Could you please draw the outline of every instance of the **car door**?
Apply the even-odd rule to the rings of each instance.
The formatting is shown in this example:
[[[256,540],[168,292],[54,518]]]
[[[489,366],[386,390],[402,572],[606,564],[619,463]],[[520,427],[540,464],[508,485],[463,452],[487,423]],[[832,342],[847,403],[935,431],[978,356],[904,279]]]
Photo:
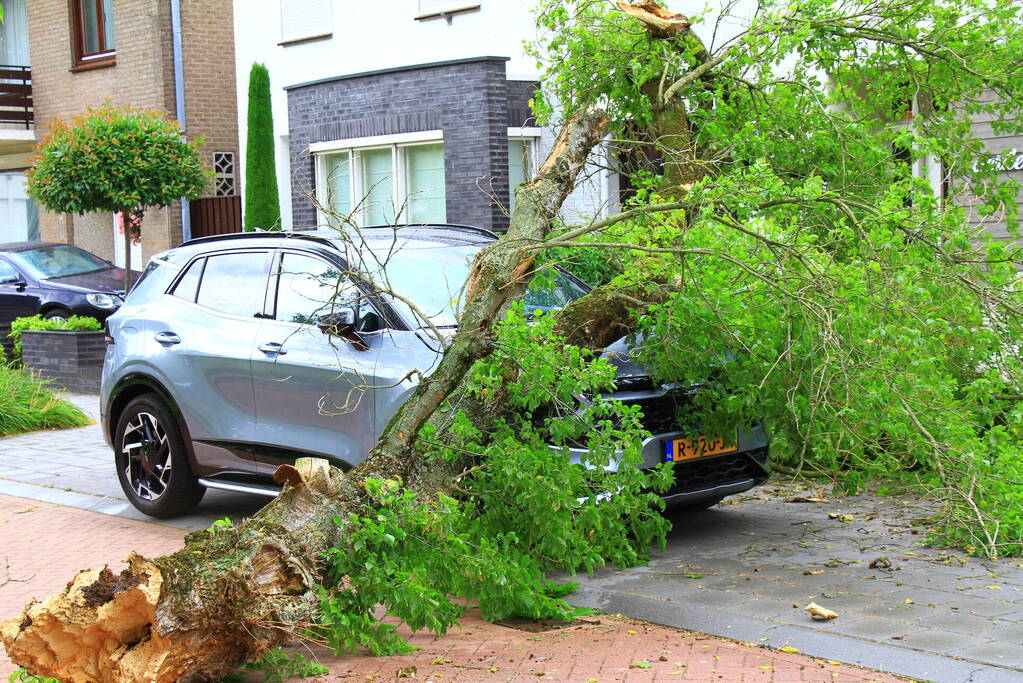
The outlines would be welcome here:
[[[0,256],[0,323],[8,324],[16,318],[35,315],[38,311],[39,298],[28,291],[25,277],[12,265]]]
[[[316,324],[319,319],[344,307],[360,308],[362,318],[368,318],[371,310],[357,286],[342,273],[342,268],[318,256],[298,251],[281,250],[273,265],[268,300],[271,316],[261,322],[253,348],[252,363],[256,418],[256,438],[261,443],[282,448],[281,459],[307,454],[325,455],[351,466],[361,461],[375,442],[377,431],[374,418],[374,392],[381,383],[375,370],[381,347],[379,334],[362,334],[363,344],[324,332]]]
[[[145,355],[162,376],[179,406],[196,449],[197,458],[214,470],[223,469],[217,462],[230,463],[230,458],[213,455],[227,449],[232,452],[253,442],[255,418],[251,371],[251,350],[263,311],[270,251],[249,249],[208,254],[188,263],[168,292],[146,312]]]

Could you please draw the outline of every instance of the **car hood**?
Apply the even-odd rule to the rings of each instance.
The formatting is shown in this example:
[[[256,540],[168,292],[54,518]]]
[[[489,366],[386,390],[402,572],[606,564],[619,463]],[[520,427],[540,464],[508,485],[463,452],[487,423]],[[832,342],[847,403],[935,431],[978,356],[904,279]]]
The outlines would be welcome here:
[[[635,362],[633,349],[643,340],[638,339],[631,345],[626,343],[626,338],[624,337],[606,347],[602,352],[602,356],[615,366],[618,378],[648,377],[650,372]]]
[[[113,267],[96,271],[75,275],[47,279],[43,281],[48,285],[68,290],[84,292],[92,291],[122,294],[124,289],[124,272],[122,268]]]

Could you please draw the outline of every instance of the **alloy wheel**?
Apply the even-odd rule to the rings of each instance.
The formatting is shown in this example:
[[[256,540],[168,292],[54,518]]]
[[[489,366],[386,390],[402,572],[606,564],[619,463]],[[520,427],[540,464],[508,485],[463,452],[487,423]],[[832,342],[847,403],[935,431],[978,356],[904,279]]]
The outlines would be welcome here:
[[[136,495],[143,500],[154,501],[160,498],[165,492],[170,482],[172,467],[171,450],[166,432],[155,415],[147,412],[139,412],[126,425],[121,441],[122,452],[125,457],[125,478]]]

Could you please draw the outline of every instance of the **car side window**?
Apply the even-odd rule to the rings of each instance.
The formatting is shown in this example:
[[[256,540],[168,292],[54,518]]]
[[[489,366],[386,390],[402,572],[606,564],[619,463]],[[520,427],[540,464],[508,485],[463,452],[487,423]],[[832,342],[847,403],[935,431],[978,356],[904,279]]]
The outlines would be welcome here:
[[[5,261],[0,260],[0,281],[13,281],[22,279],[20,275],[16,269]]]
[[[262,313],[265,289],[266,261],[266,252],[242,252],[208,256],[203,270],[196,300],[197,304],[222,313],[249,317],[253,317]]]
[[[192,262],[178,281],[171,293],[175,296],[191,302],[195,302],[198,289],[198,285],[205,261],[203,257]]]
[[[304,324],[315,324],[317,320],[343,307],[358,308],[360,293],[357,287],[342,273],[340,268],[318,258],[289,252],[284,252],[279,262],[279,274],[275,315],[275,320]]]

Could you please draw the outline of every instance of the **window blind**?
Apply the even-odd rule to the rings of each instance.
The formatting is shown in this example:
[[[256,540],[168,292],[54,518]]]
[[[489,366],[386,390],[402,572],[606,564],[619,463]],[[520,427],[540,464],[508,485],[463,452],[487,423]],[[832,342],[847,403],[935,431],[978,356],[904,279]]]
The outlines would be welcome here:
[[[331,0],[281,0],[282,43],[329,34],[332,32],[332,15]]]

